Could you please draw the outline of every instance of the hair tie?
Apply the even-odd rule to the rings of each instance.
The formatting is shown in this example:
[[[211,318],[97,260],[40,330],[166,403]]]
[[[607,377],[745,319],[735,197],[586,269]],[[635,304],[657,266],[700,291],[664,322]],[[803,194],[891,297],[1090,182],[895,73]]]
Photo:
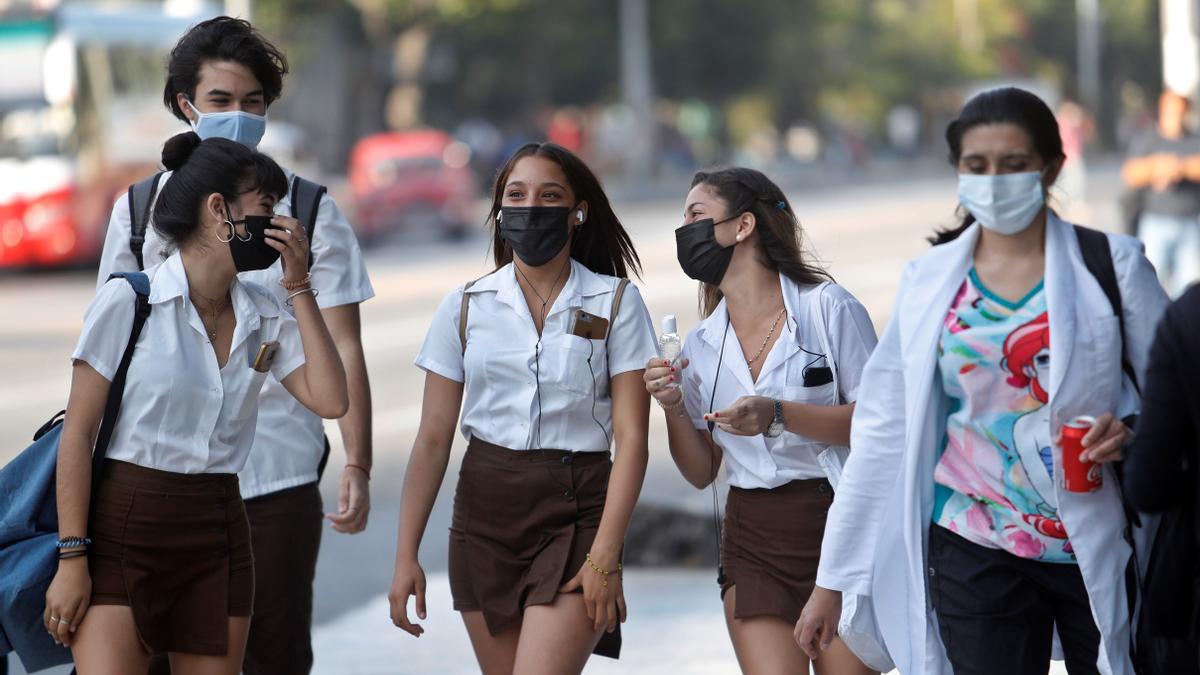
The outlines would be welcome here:
[[[776,205],[777,209],[782,210],[780,211],[786,210],[786,202],[783,200],[779,200]]]

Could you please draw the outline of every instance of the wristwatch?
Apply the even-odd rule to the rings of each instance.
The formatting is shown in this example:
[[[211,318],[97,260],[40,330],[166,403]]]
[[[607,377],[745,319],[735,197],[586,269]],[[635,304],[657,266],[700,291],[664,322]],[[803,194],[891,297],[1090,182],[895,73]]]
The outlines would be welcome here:
[[[772,399],[774,414],[772,421],[769,424],[763,434],[766,438],[775,438],[781,436],[785,429],[782,402],[777,399]]]

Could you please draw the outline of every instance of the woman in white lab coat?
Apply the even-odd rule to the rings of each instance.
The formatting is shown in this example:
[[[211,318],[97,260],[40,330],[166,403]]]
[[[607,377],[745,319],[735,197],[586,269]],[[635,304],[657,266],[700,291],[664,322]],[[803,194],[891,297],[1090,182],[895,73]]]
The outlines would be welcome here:
[[[908,674],[1045,672],[1056,632],[1071,673],[1132,673],[1127,575],[1134,551],[1122,535],[1127,523],[1111,462],[1120,459],[1130,431],[1122,420],[1138,411],[1136,388],[1122,372],[1122,330],[1109,299],[1085,264],[1076,231],[1044,204],[1064,160],[1056,122],[1047,105],[1030,93],[1008,87],[974,97],[947,130],[951,159],[959,172],[959,198],[967,214],[961,227],[937,235],[934,248],[908,265],[888,327],[866,367],[852,426],[851,453],[829,516],[815,590],[797,625],[797,641],[814,657],[833,639],[845,595],[874,605],[879,636],[899,671]],[[1168,301],[1138,243],[1127,236],[1107,236],[1123,305],[1124,347],[1135,372],[1143,371],[1155,323]],[[1091,493],[1067,492],[1061,485],[1062,459],[1057,437],[1065,423],[1083,414],[1097,419],[1084,441],[1084,457],[1103,464],[1103,486]],[[1047,418],[1050,428],[1031,430],[1028,419]],[[1022,449],[1044,437],[1053,441],[1033,452]]]

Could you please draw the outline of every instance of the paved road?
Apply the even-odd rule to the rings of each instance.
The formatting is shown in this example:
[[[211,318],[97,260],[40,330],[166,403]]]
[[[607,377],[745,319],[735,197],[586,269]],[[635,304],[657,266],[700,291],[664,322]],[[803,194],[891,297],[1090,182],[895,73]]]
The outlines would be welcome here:
[[[454,286],[488,271],[487,241],[482,235],[460,246],[432,243],[393,244],[370,250],[367,261],[378,296],[363,306],[365,347],[373,386],[376,462],[372,485],[374,502],[369,531],[353,537],[326,531],[318,570],[316,607],[318,668],[320,673],[409,673],[470,670],[469,648],[456,617],[432,620],[442,636],[413,641],[389,627],[382,597],[390,580],[402,474],[417,426],[423,377],[412,364],[437,301]],[[829,267],[838,281],[863,301],[880,330],[886,320],[904,262],[927,248],[924,239],[934,227],[952,225],[956,200],[953,174],[944,177],[866,186],[850,184],[789,194],[805,226],[809,250]],[[0,464],[24,447],[32,431],[65,402],[69,381],[68,359],[93,290],[94,278],[82,272],[0,277]],[[709,572],[644,572],[631,574],[631,584],[646,594],[644,629],[632,626],[623,666],[591,665],[588,672],[637,672],[660,665],[662,641],[636,639],[632,632],[702,641],[712,649],[696,653],[720,673],[734,670]],[[644,261],[645,272],[639,284],[654,317],[677,313],[682,334],[697,323],[695,285],[682,274],[675,260],[673,229],[680,221],[683,192],[677,200],[616,204]],[[666,452],[663,421],[654,414],[651,427],[651,463],[642,499],[703,513],[712,511],[710,494],[694,490],[679,477]],[[1114,174],[1111,169],[1094,176],[1090,213],[1078,200],[1061,195],[1059,203],[1069,215],[1109,228],[1116,223]],[[455,472],[450,471],[438,498],[421,557],[431,574],[444,569],[446,533]],[[336,485],[328,477],[322,487],[328,505],[336,500]],[[330,425],[336,468],[340,449],[335,425]],[[431,601],[431,610],[449,615],[448,601]],[[457,466],[465,444],[457,440],[451,466]],[[445,583],[435,580],[435,592],[446,593]],[[630,601],[636,618],[642,603]]]

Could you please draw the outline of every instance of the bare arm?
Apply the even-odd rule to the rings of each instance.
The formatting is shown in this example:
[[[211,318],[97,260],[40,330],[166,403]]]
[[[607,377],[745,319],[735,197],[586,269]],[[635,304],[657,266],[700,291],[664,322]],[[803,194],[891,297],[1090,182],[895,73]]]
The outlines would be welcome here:
[[[291,297],[305,359],[305,363],[283,378],[282,383],[291,395],[316,414],[327,419],[339,418],[346,414],[349,404],[345,371],[333,340],[316,303],[314,293],[302,292]],[[277,215],[272,218],[272,227],[265,230],[265,242],[280,252],[283,261],[284,281],[293,283],[303,281],[307,274],[308,244],[298,220]]]
[[[690,364],[687,359],[681,360],[673,371],[667,359],[655,358],[650,360],[644,373],[645,388],[663,404],[672,409],[664,410],[667,422],[669,447],[673,461],[686,480],[698,489],[703,489],[715,480],[723,458],[722,450],[711,439],[709,435],[696,428],[683,405],[682,388],[666,388],[665,385],[673,383],[682,385],[682,371]]]
[[[850,441],[851,418],[855,407],[853,403],[835,406],[821,406],[787,401],[783,401],[782,405],[786,430],[826,444],[842,446],[848,446]]]
[[[429,371],[426,376],[420,424],[405,475],[401,498],[400,522],[393,581],[389,595],[393,623],[418,638],[424,629],[408,619],[407,600],[410,595],[416,595],[416,613],[419,618],[425,619],[425,578],[418,559],[420,543],[448,464],[456,424],[462,403],[464,385]]]
[[[335,346],[314,299],[310,293],[304,293],[293,298],[295,316],[299,330],[305,358],[305,363],[284,378],[281,383],[301,403],[318,415],[328,419],[339,418],[346,414],[349,404],[345,371]]]
[[[111,383],[85,362],[76,360],[73,369],[72,384],[60,440],[56,466],[56,496],[59,519],[59,538],[87,536],[92,475],[91,457]],[[61,561],[47,594],[43,621],[58,642],[70,645],[71,638],[87,611],[91,586],[86,557],[76,557]]]
[[[373,463],[372,428],[372,407],[370,387],[361,338],[360,307],[354,303],[325,309],[321,311],[345,370],[348,389],[349,410],[338,422],[346,454],[347,467],[343,469],[340,481],[338,513],[326,514],[337,531],[356,534],[366,528],[370,508],[368,475]]]
[[[649,398],[642,385],[642,371],[629,371],[611,379],[614,438],[616,448],[615,461],[609,482],[604,510],[596,537],[592,546],[592,553],[602,567],[607,562],[615,569],[634,508],[641,490],[648,462],[648,428]]]

